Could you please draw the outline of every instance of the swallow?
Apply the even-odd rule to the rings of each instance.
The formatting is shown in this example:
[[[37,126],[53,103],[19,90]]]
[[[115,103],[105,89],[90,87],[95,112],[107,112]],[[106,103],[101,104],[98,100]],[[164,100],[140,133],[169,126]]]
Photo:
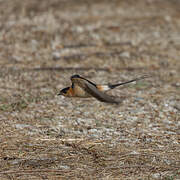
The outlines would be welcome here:
[[[102,102],[109,103],[113,103],[118,104],[121,102],[118,98],[118,97],[111,96],[107,94],[106,93],[106,92],[115,88],[119,86],[134,82],[139,80],[147,78],[149,76],[146,76],[146,75],[132,80],[120,83],[114,84],[99,85],[94,83],[83,77],[77,74],[74,75],[70,77],[72,84],[72,85],[61,90],[58,95],[62,95],[66,97],[75,97],[86,98],[93,97]]]

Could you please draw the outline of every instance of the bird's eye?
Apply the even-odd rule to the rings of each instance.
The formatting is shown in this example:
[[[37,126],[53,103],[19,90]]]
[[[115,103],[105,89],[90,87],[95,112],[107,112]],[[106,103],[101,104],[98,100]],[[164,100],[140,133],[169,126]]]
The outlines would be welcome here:
[[[69,88],[68,86],[66,89],[65,87],[62,91],[63,94],[66,94],[68,92]]]
[[[62,94],[65,94],[67,92],[65,91],[61,91]]]

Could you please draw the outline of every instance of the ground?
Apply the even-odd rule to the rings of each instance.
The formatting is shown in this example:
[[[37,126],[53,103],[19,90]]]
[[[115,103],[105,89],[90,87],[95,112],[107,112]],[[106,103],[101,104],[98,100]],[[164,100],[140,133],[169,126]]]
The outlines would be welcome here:
[[[95,0],[74,1],[70,0],[45,0],[41,1],[33,0],[0,0],[0,123],[0,179],[112,179],[164,179],[169,180],[180,179],[180,0],[121,0],[117,1]],[[118,105],[107,104],[100,102],[93,98],[85,99],[76,98],[72,99],[57,95],[61,89],[71,84],[69,77],[74,74],[79,74],[97,83],[114,83],[121,82],[145,75],[151,76],[141,81],[117,88],[108,93],[122,98],[122,103]]]

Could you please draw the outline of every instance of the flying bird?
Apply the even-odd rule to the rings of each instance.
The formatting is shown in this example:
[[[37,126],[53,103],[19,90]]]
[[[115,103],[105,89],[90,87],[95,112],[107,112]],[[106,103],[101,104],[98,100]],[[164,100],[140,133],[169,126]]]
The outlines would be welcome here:
[[[66,97],[77,97],[84,98],[93,97],[102,102],[109,103],[113,103],[117,104],[121,103],[121,100],[117,97],[111,96],[105,93],[106,92],[119,86],[133,82],[150,77],[146,75],[132,80],[120,83],[114,84],[99,85],[94,83],[83,77],[77,74],[76,74],[72,76],[71,77],[72,85],[61,90],[58,95],[62,95]]]

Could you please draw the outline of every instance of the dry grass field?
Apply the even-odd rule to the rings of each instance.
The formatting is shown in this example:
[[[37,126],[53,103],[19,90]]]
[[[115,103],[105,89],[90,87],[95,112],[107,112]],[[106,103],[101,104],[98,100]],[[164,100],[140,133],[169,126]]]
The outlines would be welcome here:
[[[0,0],[0,138],[0,179],[24,180],[33,179],[108,179],[147,180],[153,179],[174,180],[180,179],[180,1],[176,0],[95,0],[12,0]],[[127,85],[119,87],[108,93],[123,98],[121,105],[104,104],[93,98],[83,99],[76,98],[72,99],[57,95],[61,89],[71,84],[70,77],[74,74],[79,74],[97,83],[114,83],[126,81],[146,74],[152,77]]]

